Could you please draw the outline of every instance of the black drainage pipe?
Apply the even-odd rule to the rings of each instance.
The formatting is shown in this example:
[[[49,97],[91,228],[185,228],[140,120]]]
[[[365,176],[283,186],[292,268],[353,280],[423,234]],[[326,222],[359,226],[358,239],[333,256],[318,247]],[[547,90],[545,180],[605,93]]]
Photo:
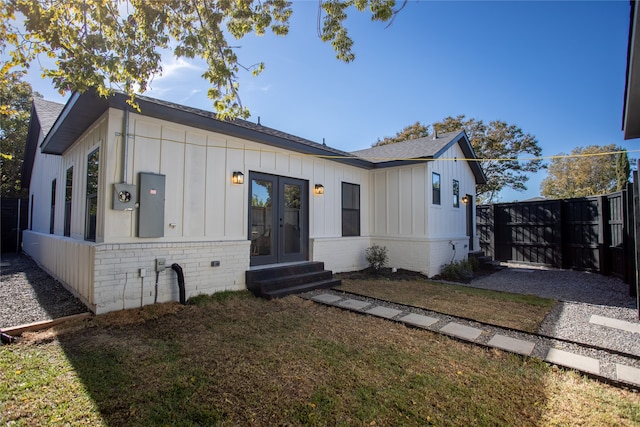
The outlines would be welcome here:
[[[175,271],[177,275],[178,284],[179,290],[179,300],[182,305],[186,305],[185,286],[184,276],[182,268],[179,264],[175,263],[171,265],[171,269]]]

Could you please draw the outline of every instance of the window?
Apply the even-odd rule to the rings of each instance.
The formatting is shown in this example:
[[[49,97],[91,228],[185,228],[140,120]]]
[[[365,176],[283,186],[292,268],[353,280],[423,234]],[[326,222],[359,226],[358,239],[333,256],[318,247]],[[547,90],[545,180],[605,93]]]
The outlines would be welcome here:
[[[96,228],[98,192],[98,178],[99,156],[99,148],[90,153],[87,159],[87,173],[86,196],[86,209],[85,232],[85,240],[94,241],[96,240]]]
[[[440,174],[434,172],[433,174],[432,172],[432,203],[435,205],[440,205],[441,203],[441,191],[440,178]]]
[[[360,236],[360,186],[356,184],[352,184],[344,182],[342,184],[342,236]]]
[[[56,188],[56,180],[55,178],[52,182],[51,193],[51,200],[50,221],[50,234],[54,234],[55,216],[55,210]]]
[[[453,182],[453,207],[459,208],[460,207],[459,188],[459,181],[454,179]]]
[[[65,203],[64,236],[70,237],[71,217],[72,195],[73,167],[73,165],[67,169],[66,175],[65,194]]]

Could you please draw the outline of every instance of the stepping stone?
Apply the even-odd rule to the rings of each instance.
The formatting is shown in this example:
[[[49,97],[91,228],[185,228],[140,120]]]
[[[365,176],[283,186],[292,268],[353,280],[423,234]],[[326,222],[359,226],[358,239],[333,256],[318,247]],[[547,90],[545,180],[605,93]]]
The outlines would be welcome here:
[[[359,300],[351,299],[349,299],[338,303],[338,306],[349,309],[357,310],[361,310],[370,305],[372,305],[368,302]]]
[[[472,341],[476,339],[482,332],[482,330],[453,322],[451,322],[444,326],[440,331],[457,337]]]
[[[366,311],[366,313],[376,316],[385,318],[390,319],[403,312],[400,310],[394,309],[386,307],[380,306],[376,306]]]
[[[622,330],[630,332],[640,333],[640,324],[630,322],[617,319],[609,318],[597,315],[592,315],[590,318],[589,323],[595,324]]]
[[[325,293],[326,294],[315,295],[317,296],[312,297],[312,300],[325,303],[332,304],[342,299],[342,297],[337,295]]]
[[[552,348],[550,348],[545,359],[548,362],[567,367],[594,374],[599,375],[599,361],[596,359],[561,350]]]
[[[420,327],[427,327],[439,321],[439,319],[433,317],[421,315],[413,313],[408,314],[399,319],[401,321],[405,323]]]
[[[488,345],[508,351],[520,354],[530,356],[535,346],[535,343],[523,340],[513,338],[498,334],[496,334],[488,343]]]
[[[620,364],[616,364],[616,373],[618,381],[623,381],[635,384],[640,385],[640,369],[633,367],[625,365]]]

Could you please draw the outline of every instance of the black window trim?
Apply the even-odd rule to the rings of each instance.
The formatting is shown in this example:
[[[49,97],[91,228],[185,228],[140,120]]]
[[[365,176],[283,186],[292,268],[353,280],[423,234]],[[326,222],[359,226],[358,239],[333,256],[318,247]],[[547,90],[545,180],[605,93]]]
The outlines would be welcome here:
[[[441,177],[440,173],[434,172],[432,172],[432,204],[440,206],[441,204]],[[436,186],[436,182],[435,178],[437,177],[437,188]]]
[[[342,237],[354,237],[361,236],[361,188],[360,184],[351,183],[343,181],[341,187],[341,208],[342,230]],[[345,187],[353,190],[357,189],[357,207],[345,207]]]

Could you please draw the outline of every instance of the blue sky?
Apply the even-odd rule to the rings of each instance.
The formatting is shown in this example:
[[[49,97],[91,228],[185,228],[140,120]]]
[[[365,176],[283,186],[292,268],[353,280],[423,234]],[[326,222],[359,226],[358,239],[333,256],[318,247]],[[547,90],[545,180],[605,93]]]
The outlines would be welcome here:
[[[290,133],[347,151],[369,148],[378,138],[393,135],[404,127],[417,121],[427,124],[461,114],[486,121],[502,120],[520,127],[537,138],[545,156],[567,153],[577,146],[616,144],[630,150],[640,150],[640,140],[624,141],[621,129],[629,19],[629,1],[460,2],[409,1],[389,28],[383,23],[371,22],[368,15],[352,11],[346,23],[354,42],[355,61],[348,64],[338,61],[330,45],[322,42],[317,35],[317,1],[294,1],[290,32],[286,38],[268,34],[262,37],[251,36],[235,42],[240,60],[245,66],[264,61],[266,70],[258,78],[244,73],[240,81],[241,100],[252,112],[251,120]],[[206,97],[207,85],[200,77],[204,68],[200,61],[186,62],[168,57],[163,76],[155,79],[146,95],[208,110],[212,110],[212,102]],[[502,191],[500,201],[522,200],[539,195],[539,183],[547,175],[544,171],[530,178],[526,192]],[[41,79],[33,67],[27,79],[48,100],[64,102],[48,81]],[[630,157],[639,159],[640,153],[631,152]]]

